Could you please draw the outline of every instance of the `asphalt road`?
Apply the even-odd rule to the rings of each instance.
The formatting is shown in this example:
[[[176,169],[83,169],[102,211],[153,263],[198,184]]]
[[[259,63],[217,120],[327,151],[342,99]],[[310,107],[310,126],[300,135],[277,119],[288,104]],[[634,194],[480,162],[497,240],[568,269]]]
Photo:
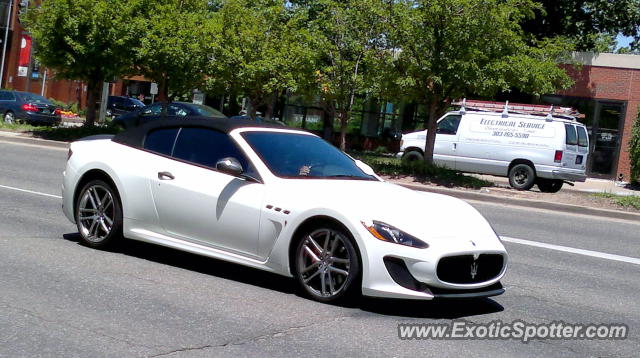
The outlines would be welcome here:
[[[488,219],[501,236],[591,251],[592,256],[506,241],[510,256],[509,271],[503,282],[508,289],[504,295],[491,299],[431,302],[366,299],[347,307],[321,304],[299,297],[291,279],[144,243],[131,242],[118,252],[97,251],[78,244],[75,226],[68,222],[60,210],[59,187],[66,156],[65,150],[5,143],[0,137],[0,357],[196,357],[331,356],[352,357],[402,356],[531,357],[637,356],[640,343],[640,264],[623,262],[602,253],[640,259],[640,223],[514,207],[473,203]],[[398,323],[448,323],[456,318],[478,323],[497,320],[541,323],[559,320],[570,323],[624,323],[630,327],[629,339],[621,341],[583,340],[548,340],[527,342],[490,340],[399,340]]]

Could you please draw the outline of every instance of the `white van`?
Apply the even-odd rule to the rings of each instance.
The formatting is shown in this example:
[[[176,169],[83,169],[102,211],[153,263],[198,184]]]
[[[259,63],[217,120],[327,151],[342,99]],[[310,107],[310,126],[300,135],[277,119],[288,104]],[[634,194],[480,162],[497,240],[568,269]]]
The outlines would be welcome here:
[[[438,120],[437,132],[434,153],[434,162],[439,165],[460,171],[508,177],[511,186],[520,190],[529,190],[535,183],[542,192],[558,192],[565,181],[584,181],[589,149],[588,133],[586,127],[570,116],[553,114],[544,115],[537,110],[523,111],[508,113],[506,103],[503,111],[487,110],[481,105],[476,106],[468,104],[457,111],[449,112]],[[408,161],[423,160],[426,136],[426,130],[403,135],[398,157]]]

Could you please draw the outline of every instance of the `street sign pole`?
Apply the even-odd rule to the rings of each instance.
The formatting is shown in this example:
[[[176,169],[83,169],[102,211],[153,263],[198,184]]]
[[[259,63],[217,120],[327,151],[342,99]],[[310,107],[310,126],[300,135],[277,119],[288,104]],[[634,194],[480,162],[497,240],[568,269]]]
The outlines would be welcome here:
[[[109,92],[109,82],[104,82],[103,84],[101,102],[100,101],[99,118],[99,122],[101,123],[105,123],[106,111]]]

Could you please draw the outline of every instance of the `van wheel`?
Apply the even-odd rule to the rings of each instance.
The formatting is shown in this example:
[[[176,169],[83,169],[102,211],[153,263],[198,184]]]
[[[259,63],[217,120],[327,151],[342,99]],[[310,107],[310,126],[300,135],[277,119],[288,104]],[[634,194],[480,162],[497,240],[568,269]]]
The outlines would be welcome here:
[[[403,155],[402,160],[409,163],[411,162],[415,162],[424,161],[424,157],[423,154],[418,151],[413,150],[408,152]]]
[[[509,182],[512,187],[518,190],[528,190],[532,188],[536,181],[534,169],[530,166],[526,164],[515,164],[509,172]]]
[[[562,180],[554,180],[550,179],[538,178],[536,183],[540,191],[546,193],[557,193],[562,187],[564,183]]]

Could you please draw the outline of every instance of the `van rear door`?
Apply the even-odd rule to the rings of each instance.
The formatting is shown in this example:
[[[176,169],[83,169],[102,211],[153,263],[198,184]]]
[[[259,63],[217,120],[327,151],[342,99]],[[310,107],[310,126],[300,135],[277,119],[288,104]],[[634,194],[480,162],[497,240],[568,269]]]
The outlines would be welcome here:
[[[586,127],[582,125],[576,125],[577,132],[578,136],[578,156],[577,161],[581,162],[579,169],[586,170],[586,166],[588,162],[589,144],[588,133]]]
[[[565,142],[564,151],[561,162],[564,168],[577,169],[582,169],[584,165],[584,154],[579,154],[579,146],[578,133],[575,125],[568,123],[564,123],[565,131]]]

